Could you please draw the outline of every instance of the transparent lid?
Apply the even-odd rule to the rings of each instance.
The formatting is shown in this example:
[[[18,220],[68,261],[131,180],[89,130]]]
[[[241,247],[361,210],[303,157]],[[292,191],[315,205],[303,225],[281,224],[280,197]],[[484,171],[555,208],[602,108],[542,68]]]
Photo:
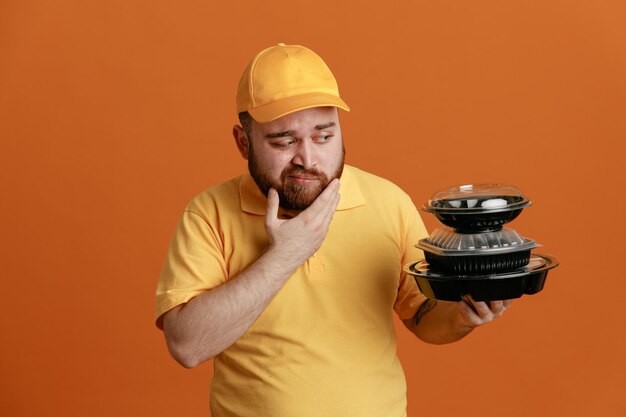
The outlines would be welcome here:
[[[494,183],[480,183],[478,184],[470,184],[451,187],[435,193],[424,207],[424,211],[433,212],[468,213],[474,213],[504,211],[519,209],[531,204],[530,200],[525,197],[520,189],[510,185]]]
[[[421,249],[436,254],[457,256],[472,254],[486,254],[510,252],[514,252],[531,249],[539,246],[535,241],[520,236],[514,229],[504,228],[496,231],[473,233],[458,233],[449,228],[438,228],[428,238],[420,240],[416,246]]]

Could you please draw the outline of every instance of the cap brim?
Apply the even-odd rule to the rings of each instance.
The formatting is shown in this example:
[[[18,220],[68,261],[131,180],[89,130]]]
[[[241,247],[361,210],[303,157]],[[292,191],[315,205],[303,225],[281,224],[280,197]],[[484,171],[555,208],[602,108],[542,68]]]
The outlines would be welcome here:
[[[335,95],[319,93],[311,93],[302,95],[289,97],[277,100],[267,104],[248,110],[249,113],[254,120],[260,123],[267,123],[294,112],[315,107],[325,107],[327,106],[340,108],[346,111],[350,111],[348,105],[339,97]]]

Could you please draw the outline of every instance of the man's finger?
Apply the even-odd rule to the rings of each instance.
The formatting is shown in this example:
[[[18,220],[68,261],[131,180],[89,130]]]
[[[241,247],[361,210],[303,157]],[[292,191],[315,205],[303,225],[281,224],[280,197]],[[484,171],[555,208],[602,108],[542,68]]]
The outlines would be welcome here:
[[[309,207],[306,211],[319,212],[323,211],[324,208],[328,209],[328,207],[336,197],[339,189],[339,179],[333,179],[329,184],[315,200]],[[332,211],[334,212],[334,207]]]
[[[279,202],[279,198],[278,194],[276,190],[271,187],[268,192],[267,200],[266,215],[265,221],[266,225],[273,224],[276,220],[278,216]]]
[[[478,315],[478,313],[471,299],[471,297],[467,296],[469,297],[463,297],[461,302],[475,314]]]
[[[494,312],[499,312],[503,310],[504,309],[503,302],[504,301],[498,300],[496,301],[491,301],[489,305],[490,309]]]
[[[481,320],[473,305],[470,301],[465,298],[461,301],[456,304],[463,314],[470,325],[473,326],[479,325]]]
[[[471,303],[473,305],[474,309],[481,318],[485,318],[489,316],[491,313],[491,311],[488,304],[485,302],[478,301],[474,300],[470,295],[469,297],[467,297]]]
[[[322,209],[321,212],[324,215],[323,220],[324,225],[328,226],[332,220],[333,216],[335,215],[336,209],[338,205],[340,200],[340,196],[337,188],[337,191],[331,194],[331,198],[329,200]]]
[[[327,205],[323,207],[321,211],[318,213],[319,219],[324,228],[327,228],[331,222],[336,210],[339,200],[339,195],[336,195],[334,199],[330,201]]]

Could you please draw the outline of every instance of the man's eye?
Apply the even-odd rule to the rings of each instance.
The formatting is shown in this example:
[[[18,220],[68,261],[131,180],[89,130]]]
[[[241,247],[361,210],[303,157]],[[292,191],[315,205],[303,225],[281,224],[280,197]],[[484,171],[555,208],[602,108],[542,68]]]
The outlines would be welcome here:
[[[291,145],[295,144],[295,140],[285,140],[283,141],[278,142],[274,142],[273,141],[272,146],[279,148],[283,148],[293,146]]]
[[[316,141],[322,143],[329,141],[332,136],[333,135],[322,135],[317,137]]]

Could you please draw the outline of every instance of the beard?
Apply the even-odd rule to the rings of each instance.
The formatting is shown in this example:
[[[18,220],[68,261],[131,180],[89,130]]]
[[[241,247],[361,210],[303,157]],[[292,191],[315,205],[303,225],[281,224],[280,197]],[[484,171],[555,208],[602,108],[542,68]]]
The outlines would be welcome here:
[[[292,165],[284,169],[281,173],[279,182],[271,178],[266,170],[261,167],[256,158],[251,146],[249,152],[248,165],[250,174],[263,194],[267,196],[269,189],[273,188],[278,192],[281,208],[292,211],[302,211],[309,207],[334,178],[340,178],[342,174],[345,160],[345,149],[342,148],[342,156],[340,162],[330,177],[324,173],[316,169],[305,169],[296,165]],[[308,177],[313,177],[317,180],[315,183],[306,185],[294,183],[288,180],[291,175],[305,175]]]

